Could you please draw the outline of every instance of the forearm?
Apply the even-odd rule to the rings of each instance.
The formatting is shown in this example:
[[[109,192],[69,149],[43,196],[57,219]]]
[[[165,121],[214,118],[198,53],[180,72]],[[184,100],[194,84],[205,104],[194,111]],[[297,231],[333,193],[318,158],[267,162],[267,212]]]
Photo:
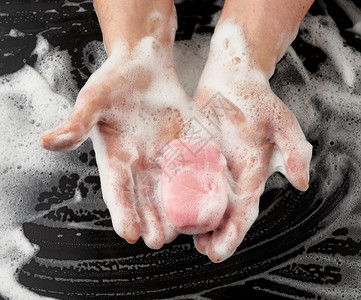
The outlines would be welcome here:
[[[227,0],[225,4],[220,18],[220,22],[228,19],[234,21],[242,27],[250,52],[251,58],[256,67],[264,72],[270,77],[273,74],[275,66],[295,37],[298,31],[299,25],[313,2],[313,0]]]
[[[114,45],[118,42],[126,43],[129,48],[133,48],[144,36],[155,36],[162,44],[168,44],[173,42],[173,32],[176,26],[174,18],[174,5],[172,0],[94,0],[94,5],[101,28],[106,49],[109,56]]]

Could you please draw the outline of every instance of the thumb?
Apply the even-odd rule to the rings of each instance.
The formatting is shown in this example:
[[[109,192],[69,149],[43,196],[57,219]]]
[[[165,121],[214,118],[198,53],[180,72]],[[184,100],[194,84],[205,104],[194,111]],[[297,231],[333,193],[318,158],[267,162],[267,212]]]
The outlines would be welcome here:
[[[276,144],[282,155],[284,169],[278,170],[283,173],[292,185],[299,190],[304,191],[308,189],[309,181],[309,169],[312,153],[312,145],[306,140],[302,131],[295,117],[293,117],[293,122],[286,124],[289,126],[283,127],[279,127],[274,136]]]
[[[68,151],[76,149],[79,146],[86,140],[92,128],[99,120],[99,111],[93,101],[87,101],[87,99],[79,96],[73,110],[69,116],[60,126],[55,129],[47,131],[39,137],[39,142],[43,148],[55,151]]]

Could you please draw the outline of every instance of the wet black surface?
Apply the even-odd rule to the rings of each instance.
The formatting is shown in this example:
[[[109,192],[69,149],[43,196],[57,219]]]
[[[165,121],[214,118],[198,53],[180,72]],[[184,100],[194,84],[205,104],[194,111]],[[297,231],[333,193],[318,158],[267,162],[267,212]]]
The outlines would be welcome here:
[[[298,288],[270,280],[269,274],[300,281],[305,287],[307,283],[336,286],[344,279],[341,267],[331,263],[286,263],[292,258],[312,253],[331,256],[359,257],[361,253],[361,242],[348,236],[348,229],[341,227],[309,247],[305,245],[305,241],[323,229],[330,221],[330,217],[349,192],[350,186],[354,180],[354,166],[351,160],[341,165],[343,177],[330,188],[326,196],[320,194],[320,187],[325,179],[322,172],[313,175],[309,190],[303,194],[290,186],[284,189],[271,189],[261,197],[261,214],[236,253],[222,264],[214,264],[195,250],[190,236],[181,236],[158,251],[149,250],[141,240],[134,245],[128,245],[112,231],[109,213],[106,208],[97,210],[85,206],[83,210],[75,210],[66,203],[75,197],[76,191],[80,191],[81,198],[86,199],[91,193],[101,199],[99,176],[94,175],[82,176],[78,174],[54,174],[52,178],[58,178],[58,183],[39,194],[33,210],[45,213],[41,222],[23,223],[24,234],[30,242],[40,246],[40,251],[19,271],[18,279],[21,284],[35,293],[61,299],[110,298],[162,298],[189,295],[190,300],[196,293],[208,299],[234,299],[242,295],[242,300],[257,297],[261,299],[322,299],[314,289]],[[0,74],[7,74],[19,70],[25,63],[32,65],[37,58],[31,55],[36,43],[36,34],[40,33],[54,46],[68,50],[74,67],[73,74],[80,88],[91,73],[83,64],[82,48],[91,40],[101,40],[101,33],[91,4],[86,1],[74,1],[76,6],[65,5],[66,1],[2,1],[0,8]],[[213,1],[185,1],[177,6],[179,21],[177,40],[191,39],[193,32],[212,32],[214,28],[208,25],[212,15],[221,8]],[[322,50],[309,44],[298,35],[293,44],[294,51],[302,58],[305,68],[310,72],[316,72],[319,65],[324,62],[327,56]],[[346,44],[361,52],[361,39],[346,29],[352,26],[347,16],[334,1],[327,1],[326,5],[330,14],[335,21]],[[79,154],[79,163],[96,169],[94,151],[90,150]],[[311,141],[314,147],[314,157],[322,159],[320,149],[323,145],[322,136]],[[310,10],[311,15],[325,14],[324,9],[316,2]],[[14,27],[26,35],[13,38],[7,34]],[[97,229],[76,228],[83,222],[93,222]],[[53,14],[45,11],[53,9],[58,12]]]

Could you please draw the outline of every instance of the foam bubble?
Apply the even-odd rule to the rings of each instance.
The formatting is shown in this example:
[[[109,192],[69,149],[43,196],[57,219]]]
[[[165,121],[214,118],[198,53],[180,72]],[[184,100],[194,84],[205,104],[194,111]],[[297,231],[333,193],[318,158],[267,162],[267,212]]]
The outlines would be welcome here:
[[[25,34],[22,32],[18,30],[13,28],[14,29],[11,29],[8,35],[11,37],[15,37],[13,38],[20,37],[25,37]]]

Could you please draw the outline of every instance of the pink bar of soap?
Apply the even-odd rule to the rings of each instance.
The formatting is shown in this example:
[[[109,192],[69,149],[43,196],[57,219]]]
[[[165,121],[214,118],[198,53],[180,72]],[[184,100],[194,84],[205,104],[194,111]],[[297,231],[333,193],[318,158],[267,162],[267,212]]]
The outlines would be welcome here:
[[[228,203],[227,194],[227,182],[225,174],[226,161],[217,145],[210,141],[201,148],[198,144],[192,143],[192,138],[182,138],[171,142],[168,146],[167,151],[163,154],[162,173],[162,199],[165,212],[169,220],[172,224],[180,233],[191,234],[196,234],[205,233],[216,229],[219,225],[222,219]]]

